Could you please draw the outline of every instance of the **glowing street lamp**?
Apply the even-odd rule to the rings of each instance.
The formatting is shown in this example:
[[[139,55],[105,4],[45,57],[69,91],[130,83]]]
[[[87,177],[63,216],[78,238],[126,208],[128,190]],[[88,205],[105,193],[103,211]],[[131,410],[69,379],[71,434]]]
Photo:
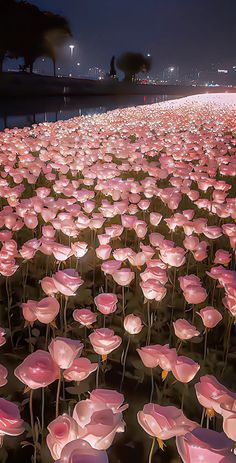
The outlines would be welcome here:
[[[72,58],[73,56],[75,45],[71,44],[72,45],[69,45],[71,56]]]
[[[148,52],[147,57],[150,58],[151,56],[150,52],[149,54]]]

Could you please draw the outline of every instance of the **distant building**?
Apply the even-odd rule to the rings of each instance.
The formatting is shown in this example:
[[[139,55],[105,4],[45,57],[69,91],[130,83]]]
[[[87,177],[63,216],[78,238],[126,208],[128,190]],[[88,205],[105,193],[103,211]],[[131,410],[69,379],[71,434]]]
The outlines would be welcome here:
[[[163,74],[163,81],[166,83],[171,84],[175,84],[179,83],[179,68],[180,67],[172,65],[174,66],[169,66],[169,67],[164,69]]]
[[[236,66],[234,65],[230,65],[226,66],[219,63],[215,64],[210,65],[208,69],[201,70],[199,73],[198,78],[198,84],[203,85],[219,85],[232,86],[236,85]]]
[[[105,75],[105,73],[104,69],[100,68],[101,67],[97,67],[93,66],[95,67],[90,67],[88,71],[88,77],[91,79],[97,80],[101,80],[104,79]]]

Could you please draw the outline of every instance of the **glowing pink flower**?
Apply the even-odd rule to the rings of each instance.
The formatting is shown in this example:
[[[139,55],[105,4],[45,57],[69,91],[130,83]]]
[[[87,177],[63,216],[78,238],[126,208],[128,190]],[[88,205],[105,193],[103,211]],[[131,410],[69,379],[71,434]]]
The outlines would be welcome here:
[[[63,449],[68,443],[77,439],[79,433],[78,426],[75,420],[67,414],[62,414],[64,415],[59,416],[53,421],[48,425],[48,429],[49,433],[47,436],[47,445],[49,449],[54,460],[61,458],[61,453]]]
[[[183,319],[178,319],[173,323],[175,334],[179,339],[183,340],[187,340],[191,339],[196,336],[199,336],[200,333],[199,332],[196,328],[196,327],[189,323],[187,320]]]
[[[155,437],[160,441],[167,440],[173,437],[185,435],[187,432],[191,431],[198,426],[198,424],[186,418],[181,410],[173,406],[166,406],[164,407],[157,404],[149,403],[144,406],[143,410],[138,412],[137,417],[138,421],[140,425],[150,436]]]
[[[68,339],[70,338],[55,337],[57,338],[52,339],[48,347],[48,349],[55,363],[62,369],[68,369],[72,364],[75,359],[81,355],[83,347],[84,347],[82,343],[78,340]]]
[[[222,316],[220,312],[213,307],[209,306],[207,306],[199,311],[199,314],[197,311],[197,313],[202,319],[203,323],[205,327],[210,329],[215,327],[222,319]]]
[[[232,448],[232,441],[227,438],[224,433],[219,433],[208,429],[204,429],[199,426],[190,433],[177,437],[176,442],[178,452],[183,462],[184,463],[198,463],[200,460],[208,463],[233,463],[234,457],[231,452]]]
[[[17,378],[31,389],[36,389],[40,388],[45,387],[52,383],[59,378],[59,369],[57,365],[49,353],[41,350],[38,350],[27,356],[23,362],[15,369],[14,373]]]
[[[99,329],[94,330],[94,332],[89,335],[89,338],[95,352],[100,355],[105,356],[106,356],[114,350],[119,347],[122,341],[122,339],[118,336],[114,334],[114,331],[107,328],[103,328]]]
[[[127,332],[132,335],[140,333],[143,327],[143,326],[141,318],[132,314],[128,315],[124,318],[124,327]]]
[[[81,325],[90,327],[93,323],[95,323],[97,319],[97,315],[94,313],[89,309],[76,309],[73,313],[73,317],[75,321],[79,322]]]
[[[99,295],[94,298],[94,302],[97,308],[102,314],[107,315],[108,315],[115,312],[117,308],[117,305],[118,299],[116,295],[112,293],[100,293]]]
[[[95,463],[108,463],[108,458],[106,452],[102,450],[97,450],[92,447],[89,443],[82,439],[78,439],[70,442],[62,449],[61,455],[61,459],[55,463],[73,463],[77,462]]]
[[[17,406],[9,401],[4,399],[5,398],[0,398],[0,435],[4,435],[17,436],[23,433],[25,429],[23,420],[21,419],[19,410]]]
[[[181,382],[183,383],[187,383],[191,381],[195,376],[199,370],[200,369],[200,365],[189,358],[184,356],[177,356],[176,360],[172,366],[172,372],[176,379]]]

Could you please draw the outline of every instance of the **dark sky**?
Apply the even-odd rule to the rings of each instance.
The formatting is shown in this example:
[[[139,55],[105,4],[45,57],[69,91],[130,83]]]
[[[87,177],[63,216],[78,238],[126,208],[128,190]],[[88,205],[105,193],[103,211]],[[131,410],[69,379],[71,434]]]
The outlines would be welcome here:
[[[236,0],[29,0],[42,9],[50,10],[62,14],[67,17],[71,25],[75,40],[78,44],[76,57],[81,63],[81,70],[85,71],[90,66],[98,65],[107,69],[112,55],[118,55],[126,50],[150,52],[153,58],[153,65],[154,71],[166,65],[176,64],[183,67],[216,62],[225,63],[236,60]]]

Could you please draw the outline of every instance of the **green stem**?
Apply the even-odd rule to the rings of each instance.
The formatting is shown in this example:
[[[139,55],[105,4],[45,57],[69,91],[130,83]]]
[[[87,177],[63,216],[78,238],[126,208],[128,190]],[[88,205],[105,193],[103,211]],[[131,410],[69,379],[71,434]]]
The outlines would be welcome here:
[[[41,413],[41,442],[43,445],[43,437],[44,425],[44,421],[45,405],[45,390],[46,389],[42,388],[42,396]]]
[[[60,371],[60,376],[58,380],[57,392],[56,397],[56,418],[58,417],[59,413],[59,407],[60,397],[61,381],[61,373]]]
[[[30,416],[32,432],[33,443],[34,445],[34,450],[33,463],[36,463],[36,459],[37,455],[36,454],[37,450],[36,443],[36,439],[34,425],[33,405],[33,391],[31,388],[30,393],[29,407],[30,409]]]
[[[124,354],[123,363],[123,369],[121,382],[120,387],[120,391],[122,391],[122,388],[125,376],[126,361],[129,348],[130,344],[130,337],[129,335],[127,344],[126,349]]]
[[[68,298],[66,295],[65,299],[64,312],[64,331],[66,337],[67,334],[67,310]]]
[[[150,403],[152,402],[154,390],[154,382],[153,369],[151,369],[151,388],[150,399]]]
[[[157,439],[153,438],[151,447],[149,455],[148,463],[152,463],[152,459],[154,452],[154,451],[156,440]]]

